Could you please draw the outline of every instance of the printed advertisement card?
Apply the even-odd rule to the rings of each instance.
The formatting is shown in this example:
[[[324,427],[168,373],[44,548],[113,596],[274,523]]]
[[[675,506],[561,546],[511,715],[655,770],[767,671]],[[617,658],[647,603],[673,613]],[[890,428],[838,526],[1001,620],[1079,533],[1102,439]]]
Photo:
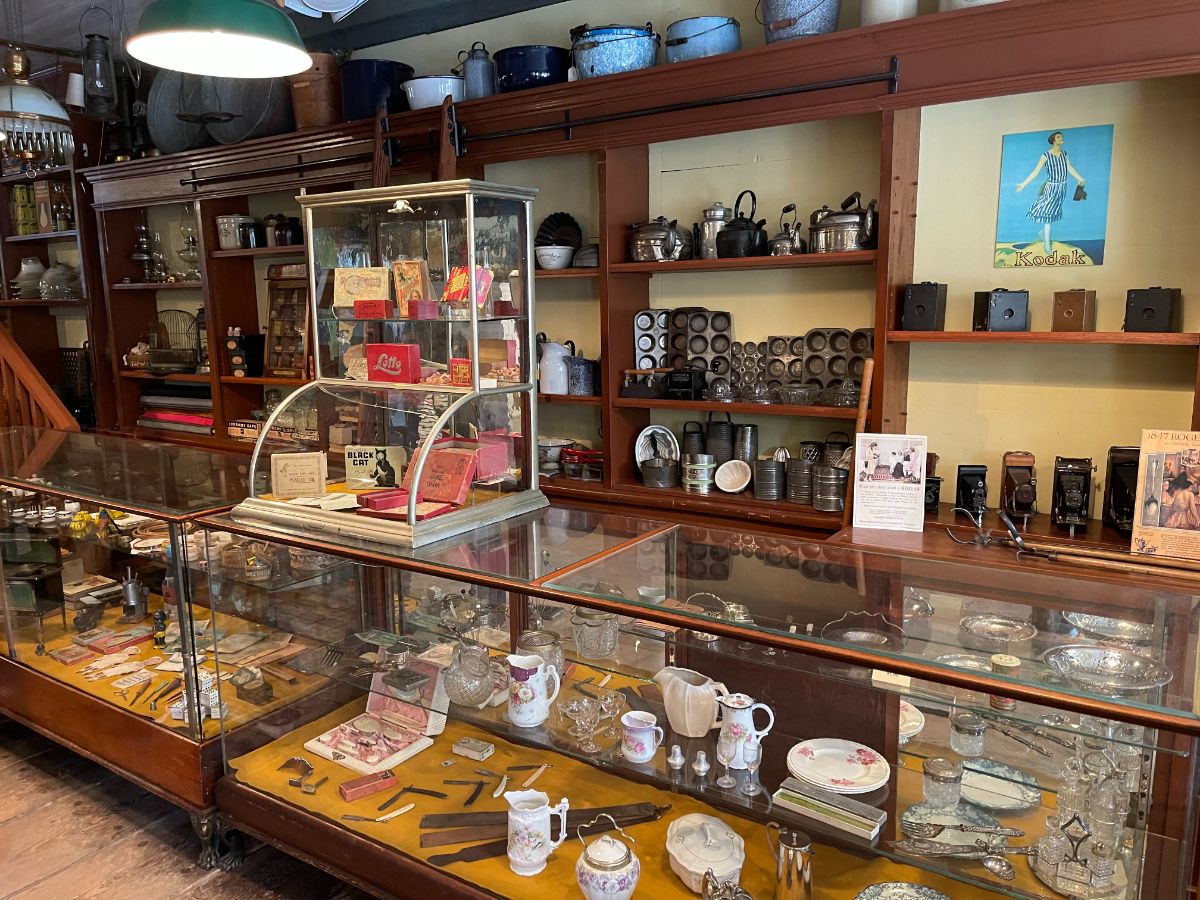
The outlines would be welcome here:
[[[347,487],[353,490],[396,487],[407,458],[407,451],[402,447],[350,445],[345,449],[345,467]]]
[[[853,526],[859,527],[922,532],[924,521],[925,463],[927,440],[925,436],[865,433],[857,435],[855,452]]]
[[[1200,560],[1200,432],[1165,430],[1143,430],[1138,475],[1131,548],[1134,553]]]

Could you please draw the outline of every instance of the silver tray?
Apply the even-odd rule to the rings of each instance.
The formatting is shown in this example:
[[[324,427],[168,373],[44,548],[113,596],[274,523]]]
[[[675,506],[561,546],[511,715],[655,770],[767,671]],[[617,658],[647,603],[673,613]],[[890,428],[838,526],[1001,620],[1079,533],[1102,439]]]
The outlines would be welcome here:
[[[1174,674],[1165,666],[1148,656],[1121,647],[1069,644],[1052,648],[1043,654],[1042,659],[1049,668],[1077,686],[1099,693],[1112,696],[1139,694],[1169,684]]]
[[[1063,613],[1064,620],[1077,629],[1091,636],[1105,639],[1137,644],[1149,643],[1153,635],[1153,625],[1076,612]]]
[[[969,649],[995,649],[1030,640],[1038,634],[1038,629],[1030,623],[1020,620],[994,614],[984,614],[965,617],[959,623],[960,642]]]

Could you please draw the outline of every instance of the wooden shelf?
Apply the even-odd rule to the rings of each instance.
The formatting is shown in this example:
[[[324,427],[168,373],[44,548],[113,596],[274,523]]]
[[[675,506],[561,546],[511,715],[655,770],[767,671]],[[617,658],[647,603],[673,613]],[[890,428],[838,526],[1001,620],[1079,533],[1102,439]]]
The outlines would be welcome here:
[[[170,290],[202,290],[203,282],[176,282],[154,283],[134,283],[115,283],[110,285],[110,289],[116,291],[147,291]]]
[[[535,278],[598,278],[600,270],[598,267],[584,267],[582,268],[567,268],[555,270],[535,269]]]
[[[301,255],[305,253],[305,244],[283,246],[250,248],[246,249],[220,250],[210,251],[209,258],[251,257],[259,257],[282,256]]]
[[[308,383],[308,379],[300,378],[272,377],[263,376],[257,377],[239,377],[228,375],[224,375],[219,378],[222,384],[292,387],[298,387]]]
[[[837,532],[842,526],[842,513],[827,513],[818,511],[810,506],[790,503],[785,500],[775,501],[757,500],[749,490],[739,494],[727,494],[714,488],[712,494],[704,495],[685,492],[682,488],[650,488],[638,483],[619,483],[613,493],[642,506],[651,505],[660,509],[677,509],[709,513],[717,516],[738,518],[754,522],[767,522],[811,529],[828,533]]]
[[[139,380],[159,380],[210,384],[211,374],[177,373],[158,375],[141,370],[126,370],[119,371],[120,378]]]
[[[1134,332],[957,332],[941,331],[890,331],[887,335],[888,340],[895,342],[1028,344],[1074,344],[1176,346],[1200,346],[1200,333]]]
[[[15,308],[26,307],[35,308],[39,307],[80,306],[86,305],[86,298],[71,298],[52,300],[35,299],[23,300],[0,300],[0,308]]]
[[[42,233],[27,235],[13,235],[5,237],[5,242],[10,243],[29,243],[41,241],[60,241],[73,240],[78,237],[78,231],[74,230],[57,232]]]
[[[877,252],[873,250],[833,253],[817,253],[789,256],[771,256],[717,259],[696,259],[673,262],[639,262],[615,263],[610,266],[612,273],[643,274],[651,275],[672,273],[759,269],[784,269],[837,266],[862,266],[875,264]]]
[[[15,183],[33,183],[37,181],[61,177],[70,175],[73,167],[66,165],[49,169],[41,170],[33,173],[21,172],[0,176],[0,183],[8,184]]]
[[[1013,519],[1023,537],[1033,543],[1050,543],[1076,545],[1083,547],[1129,552],[1131,539],[1106,526],[1098,519],[1089,519],[1087,527],[1078,527],[1073,538],[1067,528],[1054,525],[1049,514],[1040,513],[1030,517],[1028,527],[1023,527],[1023,519]],[[925,519],[927,527],[931,525],[954,525],[957,532],[961,529],[968,534],[958,533],[960,538],[968,537],[975,530],[964,515],[953,513],[953,502],[942,502],[937,513],[927,513]],[[994,510],[990,509],[985,512],[984,526],[995,533],[1006,532]],[[948,490],[953,501],[954,477],[951,473],[949,477],[943,476],[942,489],[944,498]],[[1047,477],[1040,480],[1049,494],[1052,479]],[[1049,496],[1039,497],[1039,505],[1049,506]]]
[[[627,398],[619,397],[612,402],[615,408],[654,409],[704,412],[709,411],[756,415],[842,419],[856,419],[858,407],[795,406],[782,404],[726,403],[715,401],[687,401],[653,398]]]
[[[539,401],[550,403],[572,405],[600,406],[603,398],[598,396],[563,395],[538,393],[537,397]]]

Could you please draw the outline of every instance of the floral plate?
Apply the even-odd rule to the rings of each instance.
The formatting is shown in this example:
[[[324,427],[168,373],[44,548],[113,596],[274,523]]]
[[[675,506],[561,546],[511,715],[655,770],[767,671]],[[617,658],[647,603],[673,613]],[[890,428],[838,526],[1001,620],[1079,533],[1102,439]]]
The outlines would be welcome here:
[[[861,744],[845,740],[824,738],[808,740],[793,746],[787,755],[787,766],[792,775],[801,780],[833,792],[843,794],[861,794],[876,790],[888,783],[891,772],[890,764],[873,750]]]
[[[961,795],[961,799],[974,806],[998,812],[1021,812],[1035,809],[1042,805],[1042,794],[1033,776],[1011,766],[986,758],[975,758],[964,761]]]
[[[907,701],[901,700],[899,706],[899,739],[903,744],[922,731],[926,723],[924,714],[917,708]]]
[[[961,802],[956,807],[935,807],[923,801],[910,807],[901,816],[900,825],[907,835],[913,836],[908,828],[909,824],[965,825],[995,827],[1000,825],[999,821],[988,813],[970,804]],[[935,837],[937,841],[954,845],[973,846],[981,834],[947,829]],[[988,836],[993,843],[1007,843],[1007,838],[996,836]]]
[[[869,886],[856,895],[855,900],[951,900],[946,894],[929,887],[908,882],[889,882],[873,884]]]

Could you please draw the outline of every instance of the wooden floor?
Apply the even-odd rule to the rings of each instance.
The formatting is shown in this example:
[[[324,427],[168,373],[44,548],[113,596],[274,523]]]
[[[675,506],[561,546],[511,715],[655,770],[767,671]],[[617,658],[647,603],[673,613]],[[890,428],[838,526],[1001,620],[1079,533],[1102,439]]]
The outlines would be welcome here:
[[[72,900],[76,898],[102,898],[106,900],[161,900],[165,898],[192,898],[196,900],[248,900],[252,898],[283,898],[301,900],[363,900],[367,895],[270,847],[252,845],[243,866],[231,872],[205,871],[195,865],[198,848],[188,817],[177,808],[10,720],[0,719],[0,897],[27,900]]]

